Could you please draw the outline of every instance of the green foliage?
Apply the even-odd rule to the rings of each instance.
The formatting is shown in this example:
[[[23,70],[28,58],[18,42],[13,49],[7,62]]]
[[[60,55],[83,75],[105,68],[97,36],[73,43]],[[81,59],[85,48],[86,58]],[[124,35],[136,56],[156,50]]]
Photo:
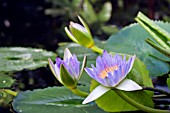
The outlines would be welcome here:
[[[83,5],[83,9],[80,13],[87,21],[89,25],[90,23],[90,25],[97,22],[99,23],[102,22],[106,22],[110,19],[111,15],[112,7],[110,2],[108,2],[104,3],[101,9],[97,14],[95,10],[93,7],[93,5],[88,1],[90,0],[85,0]]]
[[[50,56],[50,58],[54,58],[56,56],[53,52],[49,52],[45,50],[41,49],[30,48],[18,47],[4,47],[0,48],[0,62],[1,60],[0,67],[0,71],[6,72],[9,71],[18,71],[26,68],[27,69],[35,69],[40,67],[45,66],[48,64],[47,60]]]
[[[21,112],[26,113],[105,113],[105,112],[96,106],[95,103],[86,105],[83,105],[81,104],[84,99],[84,98],[77,96],[71,92],[71,91],[64,87],[50,87],[48,88],[35,90],[33,91],[27,91],[19,93],[12,103],[12,105],[15,111],[16,111],[19,113]],[[88,89],[82,86],[80,89],[85,90],[87,90]]]
[[[0,90],[0,107],[4,107],[4,108],[8,106],[11,101],[13,100],[13,96],[7,93],[3,90]]]
[[[64,66],[63,63],[60,68],[60,74],[61,80],[63,85],[71,89],[75,88],[77,84],[77,81],[73,79],[67,70]]]
[[[103,3],[103,1],[96,1],[92,2],[91,0],[70,0],[72,1],[66,0],[57,1],[55,0],[47,0],[47,2],[52,3],[53,6],[52,7],[45,10],[45,14],[48,15],[50,15],[54,17],[63,17],[59,19],[62,20],[63,25],[59,28],[61,29],[56,28],[59,34],[61,34],[63,31],[63,27],[66,26],[67,26],[68,21],[72,20],[76,21],[77,16],[79,15],[85,19],[90,27],[90,29],[94,31],[95,35],[103,35],[105,38],[109,36],[108,35],[118,32],[118,30],[117,26],[111,25],[107,25],[107,22],[110,20],[112,12],[112,6],[111,2],[108,1]],[[100,4],[100,6],[98,5],[95,7],[93,6],[97,4]],[[65,15],[66,14],[68,15]]]
[[[166,55],[170,57],[170,45],[168,43],[170,40],[170,33],[169,33],[165,30],[157,25],[153,20],[151,20],[143,14],[140,11],[135,19],[149,34],[150,32],[150,34],[154,39],[157,42],[155,42],[148,38],[147,37],[146,42],[159,51]]]
[[[83,6],[82,10],[80,11],[80,15],[86,20],[89,25],[92,31],[93,29],[96,34],[101,34],[99,35],[103,34],[101,33],[110,34],[118,32],[118,28],[115,26],[110,25],[106,25],[106,22],[108,22],[111,16],[112,8],[112,6],[110,2],[105,2],[102,6],[98,12],[96,12],[94,7],[93,6],[97,1],[93,3],[92,4],[89,0],[85,0]],[[110,29],[109,30],[109,31],[106,30]],[[113,30],[110,30],[111,29]]]
[[[4,89],[4,88],[7,89],[5,88],[10,88],[16,81],[8,74],[7,74],[0,72],[0,106],[3,107],[7,107],[12,100],[13,100],[13,96],[7,93]]]
[[[10,76],[4,73],[0,73],[0,88],[7,88],[11,87],[11,84],[12,86],[15,82],[15,80]]]
[[[166,81],[169,88],[170,90],[170,78],[168,78],[167,77],[167,81]],[[168,76],[170,77],[170,75]]]
[[[115,90],[111,90],[99,98],[95,101],[99,107],[103,109],[108,112],[117,112],[126,111],[130,111],[139,110],[128,103],[120,97],[113,91]],[[137,83],[143,86],[148,86],[153,87],[151,79],[149,78],[149,74],[147,69],[146,71],[146,66],[138,59],[136,59],[133,68],[134,71],[135,69],[137,73],[138,71],[138,75],[132,73],[132,70],[127,76],[127,78],[131,79]],[[152,97],[153,93],[149,92],[141,91],[134,91],[132,92],[124,92],[127,96],[131,98],[137,102],[146,106],[153,107]],[[100,84],[95,81],[96,80],[92,80],[91,88],[90,89],[91,91]]]
[[[147,37],[151,37],[149,33],[144,30],[139,24],[133,24],[129,26],[122,29],[118,34],[110,36],[110,37],[107,41],[105,48],[107,50],[120,53],[131,54],[131,55],[136,54],[146,65],[150,73],[150,76],[160,76],[169,72],[170,68],[169,64],[166,62],[170,62],[170,58],[167,57],[153,48],[151,47],[144,41]],[[159,21],[155,23],[157,24],[169,32],[170,32],[170,27],[169,29],[170,24],[168,23],[164,23]]]

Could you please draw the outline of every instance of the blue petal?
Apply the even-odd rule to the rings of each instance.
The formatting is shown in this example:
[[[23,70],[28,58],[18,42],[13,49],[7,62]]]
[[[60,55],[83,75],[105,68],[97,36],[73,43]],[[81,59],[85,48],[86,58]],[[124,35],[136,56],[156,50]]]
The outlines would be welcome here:
[[[96,80],[98,80],[98,78],[92,68],[85,68],[85,70],[90,77]]]
[[[105,66],[106,67],[111,66],[112,63],[111,62],[112,58],[111,54],[109,54],[105,49],[103,52],[102,59]]]
[[[56,64],[60,69],[60,67],[63,62],[63,60],[61,60],[58,56],[56,59]]]
[[[122,60],[122,56],[118,55],[120,54],[115,54],[113,58],[115,62],[115,64],[119,65]]]
[[[96,69],[92,63],[91,66],[93,70],[93,71],[97,76],[101,74],[100,73],[101,70],[97,68]]]
[[[73,59],[76,61],[78,61],[77,57],[74,53],[73,55]]]
[[[126,61],[126,55],[124,55],[123,60]]]
[[[121,78],[122,78],[122,72],[119,66],[119,69],[114,71],[114,76],[112,78],[114,80],[115,85],[117,85],[121,81]],[[111,78],[110,79],[111,79]]]
[[[136,56],[134,55],[133,57],[129,58],[129,60],[125,63],[127,63],[126,66],[127,68],[126,73],[129,73],[131,70],[133,66]]]
[[[114,87],[116,84],[115,85],[116,81],[115,83],[116,79],[115,81],[116,77],[112,74],[114,73],[108,73],[108,76],[104,79],[106,79],[107,85],[109,87]]]
[[[104,67],[102,59],[99,55],[96,60],[96,68],[98,68],[100,70],[104,70]]]
[[[107,81],[107,80],[106,76],[104,79],[100,78],[99,77],[97,81],[101,84],[108,87],[110,86]]]

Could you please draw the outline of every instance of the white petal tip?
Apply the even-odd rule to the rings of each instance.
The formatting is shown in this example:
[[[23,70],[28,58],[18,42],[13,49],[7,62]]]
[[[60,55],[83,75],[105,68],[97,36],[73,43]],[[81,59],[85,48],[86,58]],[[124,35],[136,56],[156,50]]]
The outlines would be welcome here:
[[[64,58],[63,58],[65,62],[68,57],[68,59],[72,57],[72,55],[68,48],[65,48],[64,53]]]
[[[86,104],[95,100],[104,94],[108,91],[110,90],[110,88],[100,85],[94,89],[86,98],[82,103],[82,104]]]
[[[142,90],[142,87],[140,86],[135,82],[129,79],[124,79],[119,85],[114,88],[125,91],[131,91]]]
[[[88,102],[84,100],[82,103],[83,104],[87,104]]]

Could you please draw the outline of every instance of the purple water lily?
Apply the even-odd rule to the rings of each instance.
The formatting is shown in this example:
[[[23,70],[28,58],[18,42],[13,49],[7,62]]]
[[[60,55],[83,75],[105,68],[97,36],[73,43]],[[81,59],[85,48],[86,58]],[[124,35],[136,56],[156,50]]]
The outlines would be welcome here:
[[[127,75],[131,70],[133,66],[135,59],[136,56],[135,55],[131,57],[126,61],[126,57],[125,55],[123,59],[121,58],[123,57],[118,54],[116,54],[113,56],[110,54],[105,50],[104,49],[102,56],[98,56],[98,57],[96,60],[96,68],[92,63],[92,68],[85,68],[85,70],[91,78],[95,79],[95,80],[101,84],[93,90],[83,102],[83,104],[85,104],[94,100],[98,98],[108,91],[114,87],[115,88],[120,90],[129,91],[140,90],[143,88],[140,86],[135,82],[129,79],[124,78],[127,76]]]
[[[60,70],[62,64],[68,72],[71,77],[72,77],[73,81],[75,81],[77,84],[77,81],[80,77],[81,73],[80,75],[80,63],[77,58],[76,55],[72,54],[74,55],[71,54],[68,48],[66,48],[64,52],[64,56],[63,61],[61,58],[57,57],[56,59],[56,63],[54,65],[53,63],[50,58],[49,61],[49,65],[51,69],[51,70],[60,83],[64,84],[63,83],[61,79],[61,75]]]
[[[126,76],[130,71],[131,70],[135,59],[135,55],[132,57],[127,61],[126,62],[126,57],[125,55],[123,59],[121,58],[123,57],[118,54],[116,54],[113,56],[110,54],[105,50],[104,49],[102,57],[98,56],[98,58],[96,60],[96,68],[92,63],[92,68],[85,68],[86,71],[89,75],[91,77],[97,81],[101,84],[108,87],[113,87],[119,84]]]

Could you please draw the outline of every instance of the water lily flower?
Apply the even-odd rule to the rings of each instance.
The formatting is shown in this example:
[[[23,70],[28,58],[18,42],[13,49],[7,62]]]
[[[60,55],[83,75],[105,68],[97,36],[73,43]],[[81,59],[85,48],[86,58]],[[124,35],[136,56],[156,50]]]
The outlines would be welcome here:
[[[101,84],[93,90],[83,102],[83,104],[85,104],[94,100],[98,98],[108,91],[114,88],[121,90],[127,91],[131,91],[140,90],[143,88],[140,86],[135,82],[129,79],[124,78],[127,76],[127,75],[131,70],[133,66],[135,59],[136,56],[135,55],[130,58],[126,61],[126,57],[125,55],[123,59],[121,58],[123,57],[118,54],[116,54],[113,56],[110,54],[105,50],[104,49],[102,56],[98,56],[96,60],[96,68],[92,63],[92,68],[85,68],[85,70],[91,78],[92,78]]]
[[[70,89],[76,88],[77,84],[77,82],[79,79],[82,73],[82,69],[83,70],[82,68],[80,72],[80,63],[77,58],[75,54],[72,55],[68,48],[66,48],[64,52],[64,56],[63,60],[58,57],[56,58],[56,62],[54,65],[50,58],[48,60],[50,68],[53,73],[59,82],[64,85]],[[84,61],[85,63],[85,57],[83,63],[82,67],[83,69],[85,65]]]
[[[71,22],[70,21],[69,29],[69,31],[67,27],[65,27],[65,31],[69,38],[75,42],[79,44],[88,48],[90,48],[94,46],[94,41],[93,39],[90,31],[89,28],[82,18],[79,16],[78,17],[79,19],[83,25],[83,26],[77,23]]]

